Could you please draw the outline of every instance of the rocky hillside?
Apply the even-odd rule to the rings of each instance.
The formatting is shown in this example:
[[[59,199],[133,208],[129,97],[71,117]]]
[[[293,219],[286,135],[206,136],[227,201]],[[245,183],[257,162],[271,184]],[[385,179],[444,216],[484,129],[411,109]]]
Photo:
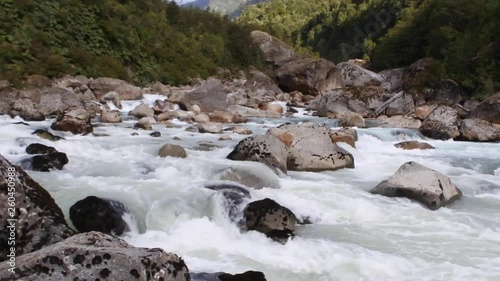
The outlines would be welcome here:
[[[197,1],[190,2],[183,5],[183,6],[188,7],[196,7],[202,9],[208,8],[211,10],[233,17],[240,15],[240,14],[246,6],[268,1],[270,0],[195,0]]]

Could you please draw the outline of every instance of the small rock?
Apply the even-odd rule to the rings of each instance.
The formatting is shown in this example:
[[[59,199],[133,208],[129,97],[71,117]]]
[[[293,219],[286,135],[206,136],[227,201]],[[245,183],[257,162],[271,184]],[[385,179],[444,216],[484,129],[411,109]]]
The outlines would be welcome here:
[[[438,105],[432,104],[430,105],[425,105],[417,107],[416,110],[415,114],[417,118],[418,119],[423,121],[424,120],[436,109]]]
[[[353,136],[349,134],[337,131],[331,134],[330,135],[331,140],[335,143],[337,143],[341,142],[346,143],[352,147],[355,148],[355,140]]]
[[[151,120],[152,121],[154,121],[154,118],[150,117],[142,117],[138,122],[134,124],[134,128],[142,129],[147,130],[152,130]]]
[[[241,126],[236,126],[232,128],[233,133],[239,134],[242,135],[251,135],[253,132],[249,129],[245,127]]]
[[[364,119],[360,114],[352,112],[347,112],[349,113],[344,114],[340,120],[339,121],[338,125],[342,127],[354,127],[365,128],[366,124]]]
[[[161,157],[166,157],[170,156],[171,157],[182,158],[186,158],[187,156],[185,149],[178,145],[172,144],[165,144],[160,150],[158,155]]]
[[[219,139],[221,141],[231,140],[231,137],[230,136],[226,134],[222,134]]]
[[[415,141],[405,141],[397,144],[395,144],[395,147],[404,149],[405,150],[413,150],[418,149],[422,150],[433,149],[435,148],[431,145],[427,143]]]
[[[34,144],[30,144],[26,149],[26,152],[29,154],[48,154],[57,152],[57,151],[54,147],[50,147],[42,144],[36,143],[32,143]]]
[[[199,114],[194,117],[194,121],[198,123],[205,123],[210,122],[210,117],[205,113],[201,113]]]
[[[145,104],[141,104],[137,106],[134,109],[128,113],[128,115],[138,117],[136,118],[150,117],[154,116],[154,110]]]
[[[223,129],[222,125],[215,123],[207,122],[209,123],[198,124],[197,126],[199,130],[200,133],[206,133],[217,134],[222,133]]]
[[[339,129],[338,132],[341,133],[347,134],[353,136],[353,137],[355,141],[358,141],[358,134],[356,130],[352,128],[346,127],[342,127],[344,128]]]
[[[161,133],[157,131],[155,131],[149,134],[149,135],[153,137],[161,137]]]
[[[38,129],[31,134],[35,134],[41,138],[44,139],[52,141],[57,141],[63,139],[62,137],[54,135],[46,130]]]
[[[182,139],[176,136],[172,138],[174,139],[172,140],[181,141]]]
[[[120,116],[118,111],[116,111],[102,110],[99,121],[102,123],[120,123],[122,122],[122,118]]]
[[[283,114],[283,108],[280,104],[272,103],[270,104],[268,104],[267,111],[274,112],[274,113]]]
[[[194,126],[191,126],[187,128],[186,127],[185,131],[192,132],[199,132],[199,131],[198,127]]]
[[[216,123],[233,123],[233,120],[235,116],[235,114],[225,111],[219,111],[215,110],[217,111],[212,112],[210,116],[210,121]]]
[[[53,152],[55,153],[51,153],[44,155],[39,155],[33,156],[31,160],[32,162],[32,169],[35,171],[50,172],[48,171],[56,169],[58,170],[62,170],[64,165],[65,165],[69,162],[67,157],[65,153],[57,152]]]

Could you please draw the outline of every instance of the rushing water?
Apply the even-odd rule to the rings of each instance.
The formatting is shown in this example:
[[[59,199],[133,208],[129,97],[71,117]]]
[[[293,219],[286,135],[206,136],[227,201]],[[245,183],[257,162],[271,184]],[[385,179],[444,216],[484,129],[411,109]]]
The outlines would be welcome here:
[[[182,256],[192,272],[212,272],[223,271],[233,273],[254,270],[265,272],[268,281],[407,280],[500,280],[500,144],[490,144],[424,140],[437,148],[425,151],[405,151],[392,146],[401,140],[420,140],[423,136],[412,130],[381,128],[359,129],[360,137],[356,149],[340,144],[355,156],[356,168],[323,173],[293,172],[278,177],[261,164],[228,161],[225,157],[243,136],[231,134],[231,141],[218,141],[219,135],[202,134],[186,132],[187,124],[179,123],[181,127],[168,129],[161,125],[153,125],[154,129],[163,133],[161,138],[150,137],[146,131],[137,131],[139,136],[131,136],[134,120],[125,118],[124,124],[99,124],[94,133],[108,135],[100,137],[64,135],[66,140],[51,143],[30,134],[37,128],[49,128],[51,121],[29,122],[29,126],[14,123],[22,120],[0,115],[0,153],[15,163],[26,157],[25,146],[34,142],[44,143],[66,153],[70,161],[63,170],[48,173],[30,172],[33,177],[50,192],[67,216],[70,205],[89,195],[120,200],[130,208],[133,217],[127,217],[134,229],[123,238],[134,246],[159,247]],[[235,166],[255,171],[271,181],[279,181],[281,189],[251,190],[252,200],[269,197],[290,209],[300,217],[309,217],[314,224],[297,227],[297,237],[284,245],[274,242],[257,232],[242,233],[226,216],[220,196],[201,186],[224,168]],[[406,199],[396,199],[373,195],[367,191],[391,175],[404,163],[411,160],[447,174],[465,193],[461,200],[446,208],[432,212]],[[286,121],[297,122],[305,121],[326,122],[333,127],[335,122],[299,114],[296,118],[273,120],[257,120],[245,125],[258,134]],[[185,159],[161,158],[156,155],[164,143],[179,144],[186,148],[189,156]],[[197,148],[200,142],[211,143],[221,147],[211,151],[202,151]],[[124,102],[123,115],[139,103]],[[147,96],[145,102],[150,103],[157,97]]]

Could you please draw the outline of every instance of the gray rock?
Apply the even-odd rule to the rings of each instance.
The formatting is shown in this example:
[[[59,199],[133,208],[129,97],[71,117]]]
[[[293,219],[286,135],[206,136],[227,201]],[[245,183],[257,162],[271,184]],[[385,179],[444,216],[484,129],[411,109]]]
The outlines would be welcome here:
[[[450,178],[434,170],[430,169],[415,162],[407,162],[399,168],[397,172],[388,179],[382,182],[373,189],[370,193],[378,194],[390,197],[406,197],[421,203],[430,209],[435,210],[441,207],[448,205],[462,196],[462,193],[458,187],[451,182]]]
[[[90,118],[90,114],[84,109],[77,109],[68,112],[59,116],[50,127],[54,130],[65,131],[70,132],[74,134],[87,134],[93,132],[93,127]]]
[[[281,187],[280,186],[279,179],[274,171],[265,165],[259,163],[258,166],[245,166],[228,168],[219,172],[215,175],[214,175],[213,179],[218,180],[237,182],[245,186],[256,189],[269,188],[273,188],[277,189]]]
[[[11,224],[7,219],[18,219],[15,223],[16,230],[16,235],[15,256],[19,259],[21,255],[29,253],[40,249],[51,244],[58,242],[74,234],[74,231],[69,228],[65,220],[62,212],[48,192],[44,189],[19,167],[13,165],[0,154],[0,200],[5,203],[4,207],[0,209],[0,243],[6,246],[0,247],[0,262],[8,259],[7,255],[10,254],[10,247],[7,247],[10,234],[9,227]],[[0,267],[0,280],[14,280],[11,275],[7,275],[5,261]],[[7,205],[9,192],[12,192],[15,199],[16,207],[16,212]],[[9,191],[9,183],[14,182],[15,191]],[[16,264],[21,265],[20,261],[16,259]]]
[[[277,66],[280,66],[296,57],[294,49],[285,43],[278,39],[265,32],[260,31],[252,31],[250,35],[253,42],[258,45],[263,54],[266,61],[272,63]]]
[[[227,112],[228,111],[234,114],[239,115],[246,118],[280,118],[282,114],[274,112],[265,110],[256,109],[248,107],[236,105],[232,105],[227,108]]]
[[[197,87],[193,90],[189,92],[184,95],[183,100],[184,104],[190,106],[196,105],[199,106],[202,112],[211,112],[215,110],[226,110],[227,108],[226,98],[228,93],[229,93],[220,80],[211,78],[206,81]]]
[[[471,113],[470,118],[481,119],[496,124],[500,124],[500,91],[479,104]]]
[[[348,88],[338,89],[327,93],[318,99],[317,103],[310,104],[309,109],[318,110],[319,116],[324,117],[331,115],[335,117],[339,117],[349,112],[354,112],[359,114],[364,118],[372,116],[374,114],[374,110],[382,105],[388,97],[383,88],[379,87],[352,87]]]
[[[161,157],[167,157],[186,158],[187,156],[187,154],[184,148],[178,145],[172,144],[166,144],[164,145],[163,145],[158,154]]]
[[[466,119],[461,121],[459,129],[461,135],[455,139],[459,140],[479,142],[495,142],[500,141],[500,129],[491,123],[487,121],[479,119]]]
[[[78,98],[74,92],[66,89],[60,88],[47,88],[42,90],[40,101],[38,105],[39,111],[46,116],[55,116],[72,109],[78,109],[84,107],[83,102]]]
[[[390,69],[379,72],[379,75],[381,75],[383,79],[387,81],[389,84],[388,91],[392,93],[396,93],[402,91],[404,87],[405,81],[406,69],[404,68],[398,68],[394,69]]]
[[[402,142],[395,144],[395,147],[400,148],[404,150],[413,150],[418,149],[422,150],[433,149],[435,148],[431,145],[427,143],[415,141],[406,141]]]
[[[385,111],[385,114],[390,117],[393,116],[401,115],[405,115],[407,114],[415,111],[415,103],[413,98],[410,94],[404,93],[403,96],[402,96],[395,100],[390,104],[388,106]]]
[[[154,110],[145,104],[141,103],[140,105],[136,106],[133,110],[128,113],[128,115],[133,116],[139,119],[145,117],[150,117],[154,116]]]
[[[264,73],[260,71],[254,69],[249,72],[247,80],[243,86],[244,86],[247,96],[249,99],[248,104],[258,104],[271,102],[276,100],[277,95],[282,94],[282,91],[271,78]]]
[[[134,124],[134,128],[139,129],[148,130],[152,130],[152,124],[157,122],[155,120],[153,117],[142,117],[138,122]]]
[[[422,124],[420,128],[421,133],[428,137],[435,139],[440,139],[445,140],[459,137],[460,133],[458,127],[458,116],[457,112],[453,108],[446,106],[439,106],[430,114]]]
[[[312,96],[322,95],[332,90],[345,87],[344,83],[342,80],[340,69],[336,67],[334,63],[324,59],[309,58],[292,61],[284,65],[277,70],[277,75],[280,87],[287,92],[298,91],[306,95],[314,95]]]
[[[107,101],[111,101],[118,109],[122,109],[119,93],[115,91],[111,91],[102,96],[100,102],[106,105]]]
[[[174,254],[165,252],[160,249],[135,248],[118,238],[99,232],[89,232],[79,234],[35,252],[18,257],[16,261],[18,266],[14,275],[8,271],[9,266],[6,262],[0,263],[0,280],[23,280],[27,281],[50,280],[138,280],[190,281],[189,274],[187,266],[181,258]]]
[[[31,100],[27,98],[23,98],[17,100],[12,103],[10,110],[10,115],[13,116],[20,116],[23,120],[30,121],[41,121],[45,120],[45,118],[44,114],[35,109],[35,106]]]
[[[200,133],[205,133],[218,134],[222,133],[223,129],[222,125],[218,123],[206,122],[207,123],[198,124],[197,126],[199,130]]]
[[[385,116],[382,116],[377,119],[383,122],[385,124],[381,125],[381,127],[392,128],[403,128],[418,129],[421,127],[422,123],[421,121],[413,118],[412,117],[396,116],[389,117]]]
[[[350,153],[333,143],[330,137],[330,129],[324,124],[306,124],[301,125],[291,124],[280,125],[277,129],[292,136],[292,141],[288,151],[287,160],[287,166],[288,170],[299,171],[332,171],[344,168],[354,168],[354,158]],[[279,132],[276,130],[272,130],[274,134]],[[268,134],[272,133],[268,130]]]
[[[294,233],[297,221],[295,214],[287,208],[282,206],[273,200],[267,198],[262,200],[252,202],[247,205],[244,210],[244,214],[247,230],[254,230],[263,233],[271,239],[282,242],[286,242],[291,237],[295,236]]]
[[[139,100],[143,98],[142,91],[139,87],[134,86],[125,81],[119,79],[103,77],[95,79],[89,83],[89,86],[99,100],[106,94],[113,91],[117,92],[119,94],[120,100]]]
[[[41,138],[44,139],[52,141],[57,141],[63,139],[65,139],[59,136],[57,136],[45,130],[40,129],[37,129],[31,134],[35,134]]]
[[[366,124],[364,119],[360,114],[352,112],[348,112],[341,117],[339,121],[338,126],[343,127],[354,127],[365,128]]]
[[[227,159],[241,161],[253,161],[263,163],[272,167],[274,167],[285,173],[287,172],[287,164],[286,166],[288,151],[287,147],[278,139],[271,135],[267,134],[265,135],[261,135],[248,137],[239,142],[232,152],[227,157]]]
[[[99,119],[101,123],[121,123],[122,121],[122,119],[118,111],[116,111],[102,110],[100,117],[100,119]]]
[[[348,62],[344,62],[337,65],[338,68],[340,68],[343,80],[346,86],[354,86],[358,87],[373,86],[379,86],[383,84],[381,83],[386,83],[381,75],[368,70],[356,64]]]

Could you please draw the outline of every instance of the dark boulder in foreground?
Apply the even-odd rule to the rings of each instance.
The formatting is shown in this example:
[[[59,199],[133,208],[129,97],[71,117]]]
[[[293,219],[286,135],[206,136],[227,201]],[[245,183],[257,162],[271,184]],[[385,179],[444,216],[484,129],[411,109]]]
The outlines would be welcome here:
[[[8,240],[10,233],[8,227],[10,223],[6,220],[14,218],[17,219],[16,226],[16,256],[32,252],[40,249],[45,246],[58,242],[74,234],[74,231],[69,228],[62,212],[48,192],[44,189],[19,167],[13,165],[0,154],[0,202],[5,202],[4,208],[0,208],[0,245],[0,261],[6,260],[9,253]],[[15,183],[15,190],[14,194],[17,212],[13,213],[7,206],[9,195],[9,182]],[[0,276],[0,280],[16,280],[3,273]]]
[[[98,231],[103,233],[119,235],[123,234],[125,231],[129,231],[129,227],[122,217],[127,211],[126,207],[121,202],[113,200],[104,199],[94,196],[89,196],[84,199],[80,200],[70,207],[70,218],[77,230],[81,232]]]
[[[51,153],[45,155],[36,155],[31,158],[31,162],[32,168],[35,171],[49,172],[51,170],[62,170],[63,168],[69,161],[66,154],[59,152]]]
[[[265,277],[264,273],[255,271],[249,271],[239,274],[234,274],[234,275],[226,273],[203,273],[191,274],[191,281],[267,281]]]
[[[288,153],[287,147],[277,138],[271,135],[268,134],[264,135],[260,135],[248,137],[239,142],[232,152],[227,157],[226,159],[242,161],[254,161],[266,164],[272,167],[274,167],[285,173],[287,172],[287,166],[286,161]]]
[[[150,280],[177,281],[186,281],[190,280],[188,269],[184,261],[175,254],[165,252],[160,249],[149,249],[132,247],[124,241],[109,235],[98,232],[81,233],[60,242],[44,248],[38,251],[18,257],[16,261],[17,267],[14,274],[8,271],[10,267],[7,262],[0,263],[0,280],[104,280],[137,280],[141,281]]]
[[[53,147],[48,146],[38,143],[32,143],[34,144],[30,144],[26,149],[26,152],[29,154],[48,154],[57,152],[57,150]]]
[[[288,238],[293,237],[297,220],[293,212],[287,208],[282,206],[273,200],[268,198],[261,200],[252,202],[247,205],[244,211],[244,215],[246,223],[247,230],[255,230],[265,234],[265,235],[274,240],[282,242],[286,242]]]
[[[373,189],[370,193],[378,194],[390,197],[405,197],[414,200],[423,204],[432,210],[445,206],[460,198],[462,194],[461,190],[451,182],[450,178],[438,172],[415,162],[407,162],[399,168],[397,172],[388,179],[382,182]]]

